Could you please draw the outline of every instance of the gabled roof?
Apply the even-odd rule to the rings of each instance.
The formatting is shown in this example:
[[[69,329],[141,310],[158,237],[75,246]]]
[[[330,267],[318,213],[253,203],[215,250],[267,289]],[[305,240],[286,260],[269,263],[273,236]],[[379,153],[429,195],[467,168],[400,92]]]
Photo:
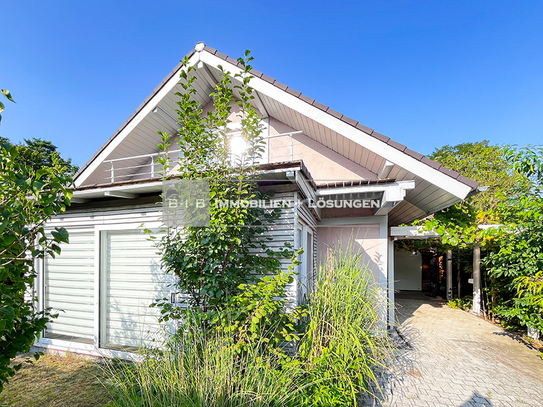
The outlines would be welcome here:
[[[255,89],[257,98],[255,105],[259,110],[268,110],[269,114],[294,129],[303,131],[320,143],[377,174],[384,165],[390,165],[388,177],[398,179],[414,179],[418,185],[389,216],[396,222],[407,221],[425,216],[465,198],[479,184],[430,159],[334,110],[258,71],[252,70],[253,79],[250,85]],[[149,114],[157,105],[174,114],[173,94],[178,81],[179,73],[185,67],[180,63],[174,69],[128,119],[76,174],[75,181],[77,187],[97,183],[96,172],[107,171],[102,161],[130,155],[128,151],[136,151],[132,146],[138,142],[156,146],[157,140],[147,140],[143,137],[121,143],[127,137],[137,133],[150,134],[146,129],[150,128],[157,121]],[[205,103],[208,99],[212,82],[217,80],[216,69],[219,64],[234,74],[242,67],[237,61],[200,42],[188,55],[189,65],[203,67],[201,74],[208,79],[200,84],[201,101]]]

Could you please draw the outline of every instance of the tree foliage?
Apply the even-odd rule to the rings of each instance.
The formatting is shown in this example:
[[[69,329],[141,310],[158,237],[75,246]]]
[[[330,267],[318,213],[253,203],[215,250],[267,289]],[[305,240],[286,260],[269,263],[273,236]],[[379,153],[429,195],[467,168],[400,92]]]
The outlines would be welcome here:
[[[0,89],[0,93],[7,99],[12,102],[15,103],[15,101],[12,96],[8,89]],[[3,102],[1,100],[0,103],[0,122],[1,124],[2,117],[1,113],[5,110],[5,106]]]
[[[0,327],[0,389],[21,365],[10,366],[10,361],[19,353],[29,351],[31,346],[52,316],[49,310],[37,311],[35,307],[36,301],[32,290],[36,274],[32,258],[42,258],[47,255],[54,255],[60,252],[59,243],[68,241],[67,231],[62,228],[58,228],[50,234],[46,234],[44,227],[46,221],[56,214],[62,213],[70,203],[72,193],[68,186],[72,181],[65,173],[67,167],[53,156],[50,166],[35,168],[22,158],[19,149],[9,144],[1,143],[0,148]]]
[[[482,186],[487,187],[486,190],[470,197],[466,200],[473,208],[474,213],[480,217],[480,222],[489,223],[495,222],[495,210],[518,185],[523,179],[522,175],[511,170],[507,154],[508,146],[491,146],[487,140],[481,142],[465,143],[454,146],[446,145],[434,151],[429,157],[446,167],[458,172],[464,176],[478,182]],[[451,213],[452,217],[457,214]]]
[[[441,237],[441,244],[447,246],[443,249],[453,247],[465,248],[476,242],[485,242],[481,232],[477,227],[482,224],[493,224],[499,222],[499,214],[497,209],[518,186],[525,184],[525,179],[521,174],[512,170],[508,158],[508,146],[492,146],[486,141],[472,143],[465,143],[454,146],[446,145],[436,150],[431,154],[430,158],[463,175],[478,182],[483,190],[466,198],[465,200],[436,213],[432,217],[416,223],[423,226],[427,230],[435,230]]]
[[[528,147],[510,150],[509,157],[512,169],[527,180],[525,184],[518,186],[496,209],[504,225],[498,229],[488,230],[485,234],[493,239],[494,245],[484,260],[489,274],[501,283],[503,287],[500,304],[496,312],[513,324],[530,327],[543,331],[543,305],[541,301],[543,261],[543,147]]]
[[[18,144],[14,144],[5,138],[0,138],[0,142],[11,144],[18,152],[19,161],[20,160],[37,171],[38,170],[45,167],[51,167],[55,165],[60,169],[61,167],[65,175],[73,176],[78,171],[79,167],[73,164],[70,158],[64,159],[57,150],[57,147],[51,142],[40,138],[24,139],[24,143]]]
[[[157,245],[161,249],[163,270],[177,276],[177,289],[188,296],[188,305],[207,311],[224,307],[230,297],[240,292],[240,285],[254,280],[256,276],[276,272],[280,265],[278,257],[291,255],[290,249],[274,250],[267,247],[269,239],[265,237],[266,227],[278,217],[280,208],[271,211],[258,207],[221,207],[212,203],[218,201],[235,201],[268,200],[269,196],[259,191],[257,165],[264,148],[263,143],[261,117],[251,104],[253,91],[249,84],[252,58],[247,50],[244,58],[237,59],[243,71],[233,75],[220,67],[220,79],[211,94],[213,108],[204,113],[204,106],[194,98],[196,91],[194,84],[197,80],[194,67],[189,67],[182,71],[180,85],[184,91],[177,94],[179,133],[175,136],[160,132],[163,142],[158,146],[164,153],[158,160],[164,167],[164,180],[175,174],[185,180],[207,181],[210,188],[210,225],[206,227],[186,226],[182,228],[170,228]],[[241,137],[246,147],[242,155],[232,155],[232,148],[234,137]],[[163,300],[160,304],[166,317],[176,315],[176,309]],[[176,162],[171,162],[168,154],[172,146],[181,149],[181,158]],[[240,128],[239,135],[233,134],[230,123],[233,113],[237,115]]]
[[[484,307],[490,314],[499,316],[507,325],[530,327],[543,330],[543,320],[541,295],[543,260],[543,149],[539,147],[514,148],[507,146],[489,146],[487,141],[479,143],[468,143],[455,146],[446,146],[435,151],[432,158],[489,188],[485,191],[434,215],[431,219],[420,222],[428,230],[433,229],[441,235],[442,250],[452,247],[471,249],[473,243],[483,243],[482,269],[488,303]],[[482,230],[477,226],[494,222],[498,227]]]

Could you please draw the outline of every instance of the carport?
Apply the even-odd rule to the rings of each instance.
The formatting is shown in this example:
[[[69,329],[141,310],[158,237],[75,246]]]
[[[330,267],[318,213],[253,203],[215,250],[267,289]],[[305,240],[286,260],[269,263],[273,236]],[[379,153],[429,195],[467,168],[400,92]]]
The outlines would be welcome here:
[[[422,291],[422,258],[414,253],[406,252],[401,253],[394,248],[394,259],[393,266],[395,279],[394,284],[394,289],[416,291]],[[440,235],[433,231],[424,230],[419,226],[400,226],[390,228],[390,238],[392,243],[399,240],[424,240],[432,238],[440,239]],[[476,316],[481,314],[481,276],[480,261],[481,245],[477,243],[473,245],[473,278],[468,281],[473,285],[473,312]],[[447,250],[444,263],[446,286],[446,296],[447,300],[452,299],[453,293],[453,283],[452,250]],[[496,227],[495,225],[480,226],[480,228]]]

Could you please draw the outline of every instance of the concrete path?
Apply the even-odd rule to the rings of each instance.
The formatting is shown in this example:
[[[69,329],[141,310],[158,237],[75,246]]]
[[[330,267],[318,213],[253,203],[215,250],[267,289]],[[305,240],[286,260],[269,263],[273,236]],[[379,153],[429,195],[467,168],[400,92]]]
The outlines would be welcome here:
[[[408,406],[427,407],[515,406],[543,406],[543,363],[537,352],[496,326],[464,311],[448,308],[444,303],[423,296],[398,299],[399,331],[401,335],[399,355],[395,373],[388,379],[386,401],[381,405],[399,407]]]

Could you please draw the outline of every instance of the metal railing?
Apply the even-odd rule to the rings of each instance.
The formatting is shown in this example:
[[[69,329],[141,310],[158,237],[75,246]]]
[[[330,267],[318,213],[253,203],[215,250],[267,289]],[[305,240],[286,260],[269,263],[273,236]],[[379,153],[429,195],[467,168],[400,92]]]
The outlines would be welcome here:
[[[274,135],[266,136],[265,139],[268,140],[267,145],[267,158],[266,163],[276,162],[281,161],[293,161],[295,156],[301,155],[301,152],[295,153],[294,146],[303,144],[294,140],[293,136],[298,134],[302,134],[302,131],[295,131],[293,132],[285,133]],[[288,140],[286,144],[274,145],[273,148],[270,148],[270,140],[276,138],[281,138],[283,137],[288,137]],[[289,148],[287,154],[272,155],[272,151],[279,149],[285,147]],[[277,158],[284,158],[281,160]]]
[[[105,160],[103,164],[109,164],[109,167],[103,171],[110,173],[106,178],[111,183],[129,180],[160,177],[163,169],[161,164],[157,162],[157,158],[164,153],[159,152],[155,153]],[[303,144],[295,140],[293,136],[303,133],[301,131],[294,131],[275,135],[265,136],[266,144],[265,151],[259,162],[262,164],[285,161],[293,161],[296,157],[301,156],[301,152],[295,152],[295,146]],[[167,153],[175,164],[177,159],[176,154],[180,153],[183,149],[176,149]],[[279,138],[288,138],[285,143],[271,145],[271,140]],[[232,137],[236,137],[238,133],[232,133]]]
[[[150,179],[153,178],[158,174],[159,168],[156,168],[157,164],[156,160],[161,153],[155,153],[151,154],[147,154],[136,156],[125,157],[116,159],[106,160],[103,163],[110,164],[110,168],[105,170],[105,171],[110,173],[109,180],[112,184],[120,179],[118,178],[136,177],[148,175]],[[135,165],[131,165],[123,167],[116,167],[116,163],[126,162],[131,160],[146,161],[147,158],[149,161],[145,163]],[[168,151],[168,155],[178,153],[182,150],[179,149],[177,150]],[[139,169],[145,169],[149,166],[149,171],[136,171]],[[120,171],[126,172],[126,170],[135,170],[128,173],[123,173],[119,174]]]

